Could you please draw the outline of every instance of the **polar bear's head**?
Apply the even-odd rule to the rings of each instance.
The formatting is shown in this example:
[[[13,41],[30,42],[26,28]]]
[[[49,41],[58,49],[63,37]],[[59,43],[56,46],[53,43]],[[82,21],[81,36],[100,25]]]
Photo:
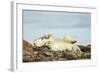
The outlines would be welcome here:
[[[71,36],[65,34],[62,39],[64,42],[68,43],[72,43],[73,44],[77,42],[78,41],[74,40]]]
[[[44,43],[42,38],[37,38],[39,39],[35,39],[33,43],[33,46],[37,48],[41,47],[45,44]]]
[[[44,35],[44,36],[34,40],[33,45],[34,47],[38,48],[44,46],[48,46],[52,41],[53,43],[54,39],[52,36],[53,35],[48,33]]]

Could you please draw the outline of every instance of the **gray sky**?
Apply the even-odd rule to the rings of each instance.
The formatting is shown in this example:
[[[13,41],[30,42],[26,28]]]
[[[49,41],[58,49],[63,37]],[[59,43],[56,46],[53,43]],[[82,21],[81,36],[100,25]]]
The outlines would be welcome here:
[[[65,33],[67,33],[71,35],[71,36],[76,38],[79,42],[80,43],[85,43],[90,42],[91,28],[90,29],[91,23],[91,14],[89,13],[80,13],[64,12],[60,12],[44,11],[37,11],[27,10],[23,10],[23,38],[30,41],[33,41],[35,36],[40,36],[47,32],[50,32],[57,36],[62,35]],[[83,36],[79,37],[80,33]]]

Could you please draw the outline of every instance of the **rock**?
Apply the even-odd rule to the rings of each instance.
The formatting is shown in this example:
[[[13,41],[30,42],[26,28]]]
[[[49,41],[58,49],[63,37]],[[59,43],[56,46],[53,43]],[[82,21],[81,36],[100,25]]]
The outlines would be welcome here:
[[[74,53],[71,51],[65,51],[64,54],[65,54],[65,58],[68,60],[73,60],[78,59],[78,56]]]
[[[91,45],[89,44],[85,47],[90,48],[91,48]]]
[[[83,53],[81,59],[91,59],[91,45],[89,44],[86,46],[79,45],[79,46],[81,50],[82,52],[83,50]]]
[[[66,61],[68,59],[64,58],[58,58],[58,61]]]
[[[91,59],[91,53],[85,52],[84,52],[82,56],[83,59]]]
[[[81,45],[77,45],[80,47],[81,51],[86,52],[90,52],[91,50],[91,45],[90,44],[86,46]]]
[[[28,42],[24,40],[23,41],[23,62],[26,62],[33,61],[33,60],[37,55],[37,53],[32,51],[34,50],[31,48],[33,48],[32,44],[31,44]]]
[[[62,51],[57,51],[56,54],[58,58],[63,58],[64,56],[64,52]]]
[[[45,62],[50,61],[64,61],[71,60],[86,59],[91,59],[91,45],[90,44],[86,46],[80,45],[78,45],[83,53],[81,57],[78,57],[76,53],[75,55],[75,53],[71,51],[66,51],[68,50],[64,51],[54,51],[50,50],[50,48],[46,46],[43,46],[39,48],[35,48],[32,44],[24,40],[23,41],[23,62],[34,62],[47,61]]]
[[[52,53],[48,52],[44,52],[42,53],[46,56],[52,56]]]
[[[40,54],[36,51],[34,51],[34,53],[35,55]]]
[[[31,45],[33,44],[31,44],[25,40],[23,40],[23,46],[22,44],[24,50],[25,49],[31,51],[32,51],[33,46]]]

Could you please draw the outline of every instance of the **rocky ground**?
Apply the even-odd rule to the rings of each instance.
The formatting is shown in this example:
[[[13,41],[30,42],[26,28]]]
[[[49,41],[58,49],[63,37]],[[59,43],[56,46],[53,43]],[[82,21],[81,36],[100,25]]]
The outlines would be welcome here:
[[[66,51],[61,51],[63,52],[59,51],[55,52],[50,50],[48,47],[44,46],[40,48],[35,48],[32,46],[33,45],[28,42],[24,40],[23,41],[23,62],[33,62],[48,61],[59,61],[74,60],[87,59],[91,59],[91,45],[84,46],[82,45],[78,45],[83,53],[81,57],[79,58],[75,56],[72,52]]]

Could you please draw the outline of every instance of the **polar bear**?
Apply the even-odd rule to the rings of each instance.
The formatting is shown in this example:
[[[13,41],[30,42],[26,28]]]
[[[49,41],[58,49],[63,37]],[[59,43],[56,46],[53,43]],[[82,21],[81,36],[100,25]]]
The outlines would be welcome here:
[[[63,36],[63,38],[61,39],[57,39],[52,36],[52,34],[45,34],[43,37],[38,39],[34,41],[34,45],[38,48],[39,47],[46,46],[50,48],[50,50],[55,51],[67,51],[65,50],[72,52],[78,56],[79,57],[81,57],[82,52],[79,47],[75,44],[76,42],[76,40],[73,40],[71,36],[67,35]]]

